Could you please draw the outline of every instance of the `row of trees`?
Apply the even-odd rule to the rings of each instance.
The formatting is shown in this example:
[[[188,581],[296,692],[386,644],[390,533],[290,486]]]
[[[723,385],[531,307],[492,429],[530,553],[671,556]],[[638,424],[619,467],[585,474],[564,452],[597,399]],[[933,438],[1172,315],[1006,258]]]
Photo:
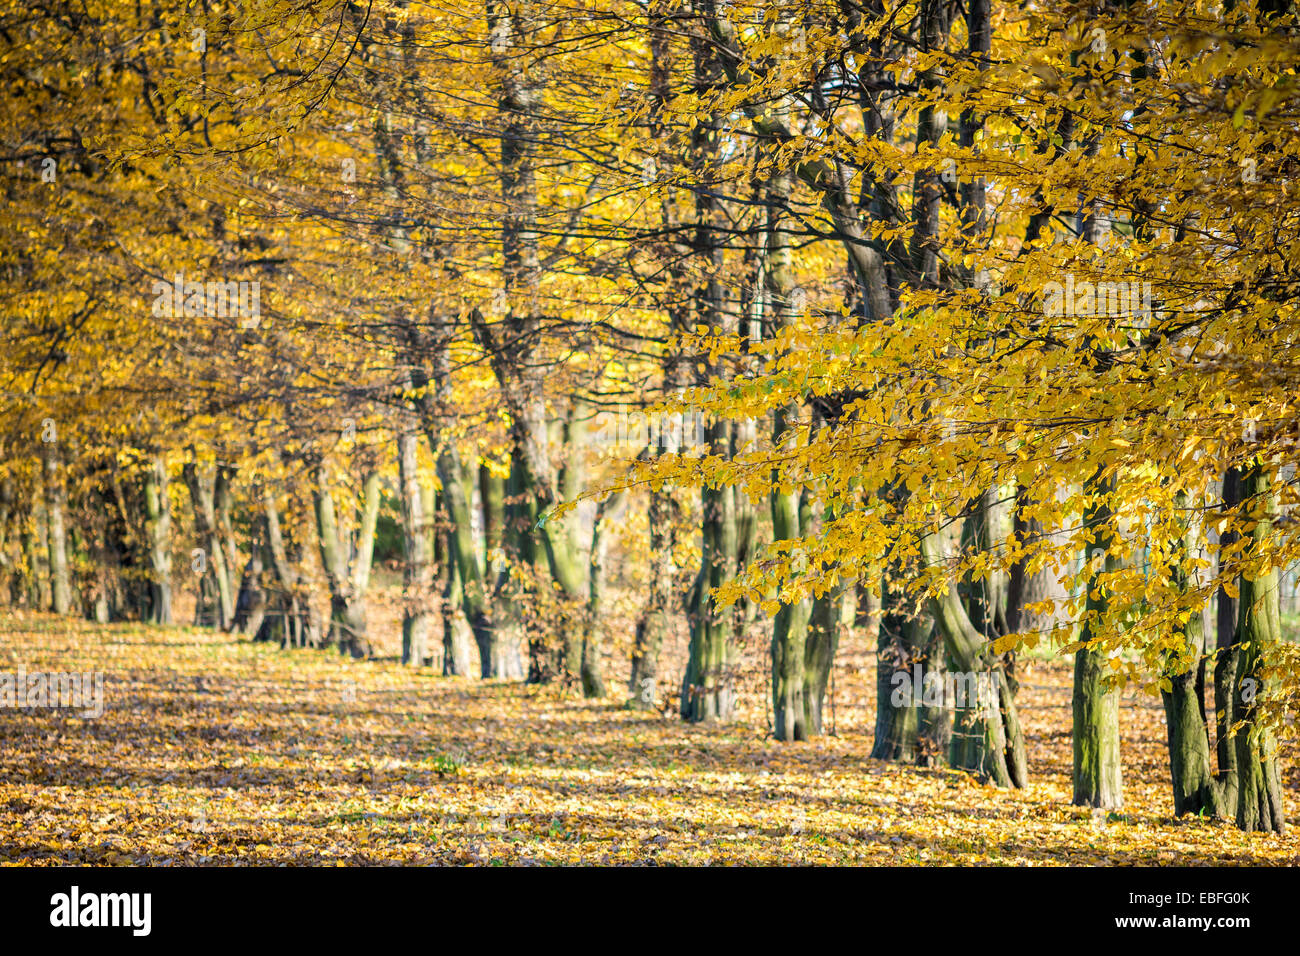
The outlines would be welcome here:
[[[1074,656],[1075,803],[1121,805],[1118,688],[1134,679],[1165,698],[1175,811],[1219,813],[1252,830],[1284,827],[1277,733],[1294,702],[1297,657],[1282,636],[1276,575],[1300,558],[1293,514],[1297,166],[1296,11],[1279,3],[800,0],[763,6],[708,0],[528,0],[428,6],[403,1],[209,4],[182,10],[54,1],[0,15],[12,112],[5,119],[3,552],[10,599],[62,612],[167,621],[177,553],[201,576],[201,622],[291,644],[371,654],[365,606],[385,486],[396,500],[403,538],[404,660],[608,693],[601,646],[609,570],[642,595],[628,682],[633,706],[655,706],[663,639],[681,621],[691,635],[679,711],[689,721],[732,717],[737,634],[770,616],[774,736],[785,741],[815,737],[847,605],[879,618],[876,757],[964,768],[1002,786],[1024,786],[1030,769],[1016,705],[1016,651],[1044,642]],[[981,681],[994,695],[915,707],[893,700],[899,674]],[[327,622],[313,611],[317,583],[330,594]]]

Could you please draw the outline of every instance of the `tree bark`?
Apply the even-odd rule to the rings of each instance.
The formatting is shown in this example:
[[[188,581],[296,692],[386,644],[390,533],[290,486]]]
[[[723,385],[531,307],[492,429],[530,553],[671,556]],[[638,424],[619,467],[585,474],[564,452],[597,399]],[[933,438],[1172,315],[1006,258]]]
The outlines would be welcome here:
[[[1237,796],[1236,823],[1242,830],[1284,833],[1285,821],[1277,742],[1270,728],[1257,720],[1258,699],[1265,689],[1266,679],[1262,670],[1268,651],[1282,640],[1277,568],[1270,567],[1251,576],[1243,574],[1239,579],[1239,606],[1236,635],[1239,658],[1232,688],[1239,725],[1235,730]],[[1249,537],[1248,556],[1260,550],[1272,534],[1272,520],[1277,508],[1276,497],[1270,486],[1272,477],[1263,464],[1256,462],[1243,473],[1241,481],[1242,511],[1248,522],[1243,532]]]
[[[418,431],[413,423],[406,423],[398,439],[399,482],[402,513],[404,551],[403,578],[402,662],[410,666],[425,666],[430,660],[429,637],[432,616],[433,574],[430,551],[429,515],[424,512],[424,495],[418,472]]]
[[[1167,728],[1175,816],[1190,814],[1221,816],[1223,812],[1219,783],[1214,778],[1204,701],[1206,669],[1204,615],[1196,608],[1181,627],[1182,653],[1177,659],[1190,662],[1169,677],[1170,687],[1162,692]],[[1173,544],[1172,583],[1176,592],[1187,595],[1196,571],[1189,562],[1195,525],[1190,520],[1183,537]],[[1176,497],[1176,506],[1184,511],[1187,507],[1186,494]]]
[[[261,626],[254,633],[256,640],[279,640],[283,647],[330,646],[333,635],[321,630],[312,611],[310,599],[305,589],[303,576],[298,569],[301,549],[295,546],[295,556],[291,558],[279,518],[279,512],[274,495],[268,487],[263,493],[263,540],[278,584],[273,601],[266,602]]]
[[[648,507],[650,577],[645,611],[638,621],[634,641],[629,682],[629,707],[650,710],[656,706],[658,694],[659,653],[670,626],[670,616],[673,603],[673,509],[670,490],[666,489],[651,489]]]
[[[215,502],[215,478],[200,474],[197,464],[191,461],[182,466],[182,476],[188,490],[194,515],[196,537],[204,553],[205,562],[200,585],[214,601],[214,606],[205,608],[201,601],[196,608],[196,618],[207,615],[215,618],[215,625],[222,630],[228,630],[232,625],[234,614],[234,600],[230,588],[230,579],[226,569],[225,552],[218,529]]]
[[[148,539],[148,553],[150,568],[148,622],[155,624],[172,624],[172,597],[170,535],[171,531],[171,509],[166,466],[161,455],[155,455],[146,471],[145,490],[146,523]]]
[[[619,492],[600,501],[593,522],[588,579],[588,595],[581,651],[580,673],[584,698],[603,698],[607,692],[604,675],[601,644],[601,621],[605,584],[605,555],[608,539],[606,533],[607,523],[611,516],[616,515],[622,503],[623,493]]]
[[[825,733],[824,710],[831,677],[831,672],[840,637],[843,585],[837,585],[812,600],[805,649],[803,681],[804,731],[810,739]]]
[[[370,658],[372,650],[367,634],[366,607],[365,599],[372,560],[374,535],[379,505],[379,475],[372,469],[363,480],[363,501],[357,534],[354,557],[349,561],[347,542],[337,518],[328,467],[323,461],[317,466],[313,491],[321,558],[329,587],[331,600],[330,641],[355,658]]]
[[[981,779],[1005,787],[1023,787],[1027,779],[1027,764],[1023,731],[1020,724],[1012,690],[1006,678],[1003,661],[991,652],[991,646],[970,621],[956,588],[950,586],[944,594],[931,598],[930,607],[944,642],[949,670],[975,690],[954,703],[954,715],[949,754],[950,767],[969,771]],[[935,535],[929,534],[921,539],[922,556],[930,566],[943,562],[944,556]]]
[[[51,595],[51,608],[56,614],[65,615],[70,612],[72,601],[65,522],[67,505],[65,480],[58,442],[42,442],[42,457],[47,525],[47,548]],[[169,622],[169,608],[167,616],[162,622]]]
[[[702,493],[703,525],[702,564],[695,598],[696,602],[689,653],[689,660],[682,691],[682,712],[685,719],[697,722],[727,722],[733,717],[735,700],[731,658],[733,653],[731,637],[732,615],[716,604],[712,591],[734,575],[737,546],[737,532],[734,509],[735,488],[704,488]],[[726,444],[727,424],[722,422],[709,426],[711,442],[715,448]]]
[[[1088,483],[1091,499],[1084,516],[1084,526],[1092,530],[1093,547],[1088,554],[1090,571],[1087,583],[1084,618],[1079,638],[1082,647],[1076,652],[1072,706],[1073,730],[1073,804],[1115,810],[1122,807],[1122,779],[1118,717],[1119,693],[1106,685],[1105,653],[1095,645],[1101,620],[1109,608],[1108,581],[1105,577],[1120,569],[1120,564],[1114,553],[1115,539],[1111,523],[1113,516],[1106,498],[1113,486],[1098,474]]]
[[[1216,596],[1216,645],[1213,669],[1217,771],[1216,778],[1220,786],[1221,804],[1225,812],[1235,816],[1238,798],[1237,750],[1230,731],[1237,723],[1238,697],[1234,690],[1239,658],[1237,635],[1240,593],[1233,597],[1221,585]],[[1242,501],[1241,472],[1231,467],[1224,474],[1221,494],[1223,510],[1229,514],[1239,509]],[[1220,552],[1240,539],[1240,533],[1229,525],[1220,535]]]
[[[946,695],[943,639],[930,616],[906,606],[900,583],[901,568],[896,565],[891,574],[882,576],[882,610],[877,633],[877,709],[872,758],[913,763],[923,766],[939,766],[946,762],[951,739],[951,704]]]
[[[451,557],[456,563],[460,581],[462,605],[478,648],[482,678],[521,679],[524,675],[517,647],[501,639],[493,619],[491,599],[484,582],[472,528],[469,500],[459,454],[454,446],[448,445],[438,457],[437,469],[443,493],[444,508],[450,523],[450,539]]]

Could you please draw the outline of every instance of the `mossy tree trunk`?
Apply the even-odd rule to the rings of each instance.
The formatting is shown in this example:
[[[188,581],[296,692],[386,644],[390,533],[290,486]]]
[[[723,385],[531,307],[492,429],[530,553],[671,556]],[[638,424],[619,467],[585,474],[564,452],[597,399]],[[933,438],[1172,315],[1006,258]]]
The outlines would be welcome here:
[[[373,556],[374,536],[380,501],[379,474],[372,469],[363,477],[361,509],[354,534],[350,540],[339,520],[335,507],[333,483],[328,464],[323,461],[316,466],[312,490],[321,558],[330,594],[330,642],[355,658],[371,657],[372,648],[368,638],[366,614],[366,597]]]
[[[946,762],[951,733],[951,713],[946,695],[943,639],[930,615],[907,604],[900,579],[901,567],[895,564],[890,573],[882,576],[881,612],[877,629],[877,709],[872,758],[935,767]]]
[[[648,505],[650,560],[647,603],[636,627],[628,688],[631,695],[629,705],[635,709],[654,709],[658,698],[658,678],[660,649],[669,630],[671,610],[675,603],[673,591],[674,567],[672,558],[674,538],[673,524],[674,510],[670,491],[666,489],[651,489]]]
[[[967,692],[954,702],[953,721],[949,751],[949,766],[974,773],[979,779],[1005,787],[1023,787],[1028,779],[1024,736],[1015,704],[1013,691],[1006,677],[1003,660],[992,652],[991,644],[971,623],[957,589],[950,586],[946,592],[930,599],[930,609],[944,642],[948,669],[969,688],[973,686],[976,693]],[[932,566],[944,563],[945,557],[936,535],[930,534],[921,539],[922,558]]]
[[[804,729],[809,738],[819,736],[827,730],[824,715],[831,682],[833,664],[839,643],[841,628],[841,611],[844,587],[841,583],[814,597],[810,611],[807,635],[804,647],[803,689]]]
[[[1282,641],[1278,568],[1268,566],[1240,576],[1236,643],[1239,653],[1233,687],[1238,724],[1235,737],[1237,794],[1236,823],[1245,831],[1285,832],[1285,819],[1277,742],[1271,729],[1256,718],[1260,695],[1264,692],[1266,681],[1262,668],[1270,649]],[[1273,532],[1272,525],[1277,506],[1271,470],[1258,461],[1243,472],[1241,480],[1242,512],[1246,519],[1242,533],[1250,539],[1247,549],[1248,559],[1263,549]]]
[[[783,602],[773,619],[771,646],[771,688],[773,707],[773,734],[781,741],[807,740],[810,735],[806,720],[805,686],[808,628],[813,599],[805,598],[793,603]],[[796,278],[784,226],[793,177],[786,171],[772,177],[767,186],[767,215],[759,270],[764,280],[766,297],[758,314],[769,310],[776,335],[789,328],[797,318],[791,300],[796,287]],[[774,542],[799,540],[811,526],[811,501],[800,489],[782,489],[778,480],[769,495]],[[794,402],[774,410],[772,426],[772,447],[786,449],[796,448],[799,411]]]
[[[1083,619],[1078,640],[1082,646],[1076,651],[1072,705],[1073,774],[1073,804],[1113,810],[1121,808],[1123,803],[1119,729],[1119,694],[1107,681],[1107,655],[1098,644],[1101,623],[1109,608],[1110,575],[1120,569],[1120,563],[1114,552],[1116,541],[1112,515],[1107,498],[1112,490],[1112,484],[1098,473],[1087,485],[1084,525],[1090,531],[1092,544],[1087,555],[1089,569]]]
[[[1238,798],[1237,750],[1230,730],[1237,724],[1238,696],[1233,690],[1240,656],[1237,635],[1240,593],[1231,594],[1221,585],[1216,596],[1216,641],[1213,671],[1215,718],[1215,744],[1217,763],[1216,779],[1220,788],[1220,801],[1225,814],[1235,817]],[[1241,471],[1230,467],[1224,473],[1221,496],[1224,513],[1233,512],[1240,508],[1242,497]],[[1219,555],[1240,539],[1240,533],[1231,525],[1221,531]]]
[[[693,595],[694,604],[688,662],[681,695],[681,708],[684,719],[696,722],[727,722],[734,715],[735,695],[732,670],[732,630],[734,618],[729,609],[718,606],[712,591],[734,575],[737,549],[737,531],[734,507],[735,488],[705,488],[702,492],[702,548],[701,569]],[[709,425],[710,441],[714,448],[727,445],[728,423],[720,422]]]
[[[596,565],[583,568],[577,542],[576,511],[562,517],[547,517],[542,528],[551,578],[559,588],[560,606],[558,618],[561,635],[562,680],[566,688],[580,681],[586,695],[586,681],[582,676],[586,651],[588,625],[595,626],[594,622],[584,621],[582,611],[584,588],[589,619],[592,595],[590,576]],[[559,470],[558,483],[559,499],[566,501],[575,500],[582,490],[587,408],[581,401],[572,401],[558,430],[563,463]],[[593,547],[598,542],[593,529]],[[598,521],[604,516],[598,513]]]
[[[1176,671],[1169,676],[1169,688],[1161,690],[1166,719],[1175,817],[1187,814],[1221,816],[1224,812],[1219,784],[1214,775],[1204,700],[1206,669],[1204,617],[1200,609],[1194,609],[1176,633],[1183,643],[1179,653],[1172,655]],[[1176,592],[1185,595],[1191,588],[1195,572],[1189,560],[1195,525],[1190,521],[1183,537],[1174,543],[1171,579]],[[1187,507],[1186,495],[1179,494],[1175,505],[1184,511]]]

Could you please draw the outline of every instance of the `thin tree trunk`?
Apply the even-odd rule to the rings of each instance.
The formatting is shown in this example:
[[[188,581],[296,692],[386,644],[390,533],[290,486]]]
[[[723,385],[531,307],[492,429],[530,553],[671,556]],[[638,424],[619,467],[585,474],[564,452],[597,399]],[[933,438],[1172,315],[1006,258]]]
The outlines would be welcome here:
[[[603,698],[607,692],[603,669],[601,645],[601,620],[605,583],[605,555],[607,543],[606,526],[610,517],[618,513],[624,494],[620,492],[599,502],[593,523],[588,580],[588,594],[581,653],[580,672],[584,698]]]
[[[673,557],[677,540],[676,509],[671,488],[650,488],[648,507],[650,563],[647,604],[637,623],[629,683],[630,707],[651,710],[657,706],[659,690],[659,656],[663,642],[671,627],[671,617],[681,598],[675,594]],[[664,109],[670,101],[674,67],[672,48],[674,27],[666,15],[667,4],[658,0],[650,12],[648,86],[651,96],[646,120],[654,150],[674,150],[680,144],[665,123]],[[675,333],[689,326],[689,307],[683,268],[690,251],[685,242],[678,242],[667,266],[671,292],[667,309],[669,326]],[[665,348],[661,361],[663,393],[673,396],[684,382],[684,364],[680,349]],[[650,450],[659,454],[682,450],[681,445],[689,444],[685,435],[673,435],[662,425],[657,430],[656,447]],[[664,236],[681,236],[674,203],[665,199],[660,205]]]
[[[156,624],[172,624],[172,596],[170,540],[171,526],[171,511],[167,472],[164,460],[160,455],[155,455],[146,471],[145,486],[145,501],[150,570],[148,622]]]
[[[1073,726],[1073,804],[1115,810],[1122,807],[1122,779],[1118,714],[1119,693],[1106,685],[1106,654],[1094,644],[1101,621],[1109,607],[1110,576],[1121,567],[1113,553],[1115,545],[1111,511],[1105,498],[1113,486],[1098,474],[1086,486],[1092,497],[1084,516],[1084,526],[1092,530],[1093,549],[1087,554],[1090,570],[1079,642],[1084,645],[1076,653],[1072,704]]]
[[[687,671],[684,678],[681,703],[683,716],[691,721],[726,722],[733,717],[735,697],[732,669],[734,614],[717,606],[712,592],[736,573],[741,541],[735,487],[723,486],[702,488],[702,554]],[[729,332],[737,326],[726,307],[726,293],[720,281],[723,259],[719,230],[726,214],[715,190],[708,188],[718,176],[721,119],[715,113],[701,116],[691,134],[689,157],[694,177],[707,188],[695,189],[695,256],[702,276],[693,291],[695,323]],[[708,89],[723,79],[722,65],[711,37],[698,33],[691,36],[694,82],[698,88]],[[712,421],[705,430],[710,453],[728,459],[734,452],[734,425],[726,420]],[[725,371],[709,362],[698,371],[700,385]]]
[[[226,590],[229,595],[237,594],[237,576],[239,565],[239,554],[236,544],[232,517],[233,505],[233,495],[232,484],[234,473],[230,466],[218,460],[215,474],[213,495],[216,524],[217,546],[223,550],[223,564],[227,578]]]
[[[660,649],[670,626],[670,613],[673,602],[673,571],[672,554],[674,535],[672,524],[673,510],[670,491],[665,488],[651,491],[648,505],[650,561],[647,606],[637,624],[629,678],[630,706],[636,709],[654,709],[658,696],[658,677]]]

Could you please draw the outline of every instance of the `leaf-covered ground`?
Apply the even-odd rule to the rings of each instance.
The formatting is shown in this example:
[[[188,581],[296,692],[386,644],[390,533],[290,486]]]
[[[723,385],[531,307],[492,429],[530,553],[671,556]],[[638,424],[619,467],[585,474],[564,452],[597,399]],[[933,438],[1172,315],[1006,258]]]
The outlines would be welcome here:
[[[0,671],[101,669],[106,673],[104,717],[89,721],[57,710],[0,710],[0,862],[55,864],[720,864],[1300,864],[1300,838],[1294,835],[1300,783],[1289,759],[1286,777],[1294,828],[1286,837],[1242,834],[1228,824],[1171,818],[1159,701],[1127,696],[1123,710],[1126,810],[1106,815],[1069,806],[1069,669],[1041,661],[1027,674],[1022,696],[1033,782],[1024,792],[995,791],[957,773],[896,766],[870,759],[874,662],[864,647],[848,648],[836,671],[836,735],[813,743],[779,745],[767,737],[761,687],[748,688],[741,722],[722,728],[687,727],[675,718],[560,697],[554,690],[439,677],[386,660],[357,664],[320,651],[284,651],[205,631],[120,625],[103,628],[41,615],[0,615]]]

